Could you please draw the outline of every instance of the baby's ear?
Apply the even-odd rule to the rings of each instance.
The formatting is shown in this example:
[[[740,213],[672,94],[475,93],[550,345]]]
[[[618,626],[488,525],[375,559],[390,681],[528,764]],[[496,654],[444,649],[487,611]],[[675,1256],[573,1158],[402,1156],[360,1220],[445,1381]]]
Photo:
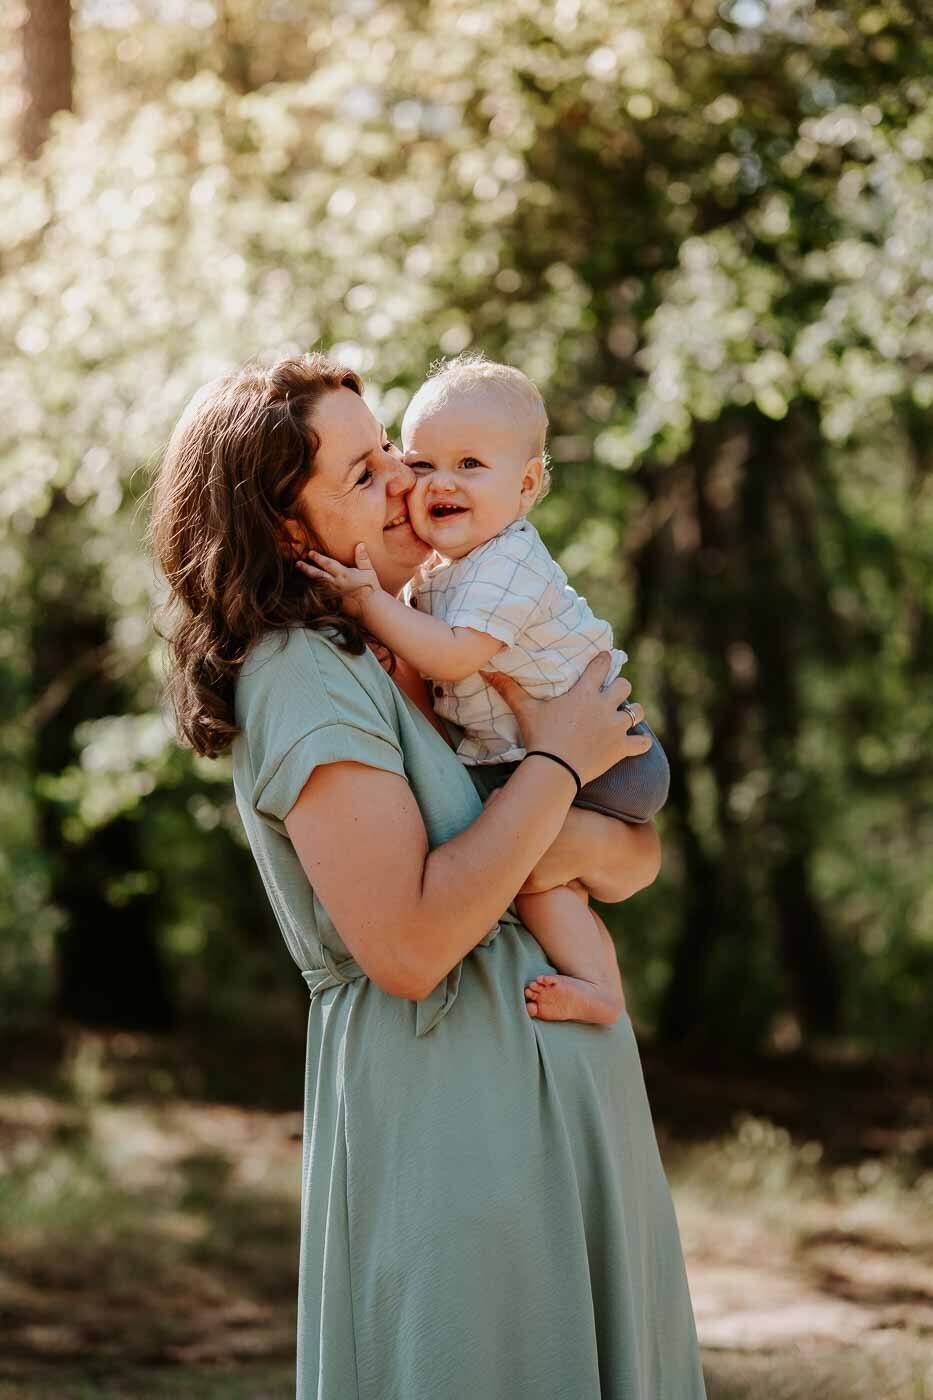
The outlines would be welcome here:
[[[527,514],[536,502],[541,492],[544,479],[544,464],[542,456],[538,455],[527,460],[523,469],[520,502],[522,513]]]

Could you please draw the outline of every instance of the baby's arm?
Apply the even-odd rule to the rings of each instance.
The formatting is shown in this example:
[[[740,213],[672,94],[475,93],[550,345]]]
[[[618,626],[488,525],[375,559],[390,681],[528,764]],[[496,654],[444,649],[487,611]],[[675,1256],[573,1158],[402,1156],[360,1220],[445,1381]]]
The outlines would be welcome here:
[[[357,568],[346,566],[316,552],[310,552],[314,564],[299,563],[298,567],[310,577],[326,580],[346,597],[353,597],[356,609],[370,632],[422,674],[441,681],[459,681],[480,670],[503,646],[502,642],[485,633],[467,627],[452,627],[443,620],[409,607],[382,589],[363,545],[358,545],[356,551]]]

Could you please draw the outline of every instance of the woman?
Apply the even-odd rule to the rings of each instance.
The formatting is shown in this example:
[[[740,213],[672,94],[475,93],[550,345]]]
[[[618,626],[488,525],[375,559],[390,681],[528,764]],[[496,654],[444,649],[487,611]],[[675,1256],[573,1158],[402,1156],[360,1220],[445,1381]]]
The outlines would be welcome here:
[[[310,990],[302,1195],[298,1396],[325,1400],[699,1400],[704,1391],[676,1224],[657,1149],[629,1018],[608,1027],[537,1021],[526,1013],[523,987],[548,967],[536,942],[507,910],[519,888],[544,888],[572,877],[581,843],[604,853],[602,897],[623,897],[655,878],[658,856],[655,834],[573,808],[573,767],[584,782],[649,742],[626,731],[642,715],[617,709],[631,688],[622,678],[601,691],[607,661],[598,659],[571,692],[536,703],[504,678],[497,682],[517,715],[530,755],[485,809],[434,713],[422,678],[377,651],[326,586],[310,586],[293,564],[312,546],[348,563],[362,540],[384,587],[399,592],[428,552],[411,530],[404,501],[413,477],[365,404],[357,376],[315,355],[230,374],[196,394],[175,431],[156,485],[152,536],[180,615],[172,639],[174,697],[181,733],[201,753],[215,755],[232,745],[236,801],[278,922]]]

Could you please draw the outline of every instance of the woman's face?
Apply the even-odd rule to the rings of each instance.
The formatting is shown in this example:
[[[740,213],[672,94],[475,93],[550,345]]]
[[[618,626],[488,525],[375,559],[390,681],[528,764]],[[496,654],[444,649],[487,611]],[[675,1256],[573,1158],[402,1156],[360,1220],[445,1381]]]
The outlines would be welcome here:
[[[312,474],[301,493],[300,502],[324,553],[349,566],[355,562],[355,546],[363,542],[383,588],[395,595],[430,554],[432,549],[414,534],[409,519],[407,496],[415,481],[413,471],[403,463],[398,449],[387,441],[385,431],[359,395],[344,386],[325,393],[313,408],[312,425],[321,439]]]

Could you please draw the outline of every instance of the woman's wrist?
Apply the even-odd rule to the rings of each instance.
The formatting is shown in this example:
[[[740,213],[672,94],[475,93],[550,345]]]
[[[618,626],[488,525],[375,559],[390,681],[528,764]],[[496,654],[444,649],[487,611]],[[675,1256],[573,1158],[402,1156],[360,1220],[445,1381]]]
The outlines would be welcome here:
[[[507,793],[525,793],[529,788],[535,792],[534,802],[536,811],[542,816],[556,817],[562,826],[576,796],[576,779],[567,766],[553,761],[540,751],[535,756],[528,753],[516,766],[510,778],[501,790],[503,797]],[[551,836],[552,841],[560,829],[558,825]],[[545,846],[537,858],[544,854]]]
[[[574,766],[563,757],[548,750],[540,749],[529,749],[525,755],[525,760],[536,758],[544,758],[563,768],[568,773],[575,783],[575,798],[580,795],[583,785],[578,772]]]

